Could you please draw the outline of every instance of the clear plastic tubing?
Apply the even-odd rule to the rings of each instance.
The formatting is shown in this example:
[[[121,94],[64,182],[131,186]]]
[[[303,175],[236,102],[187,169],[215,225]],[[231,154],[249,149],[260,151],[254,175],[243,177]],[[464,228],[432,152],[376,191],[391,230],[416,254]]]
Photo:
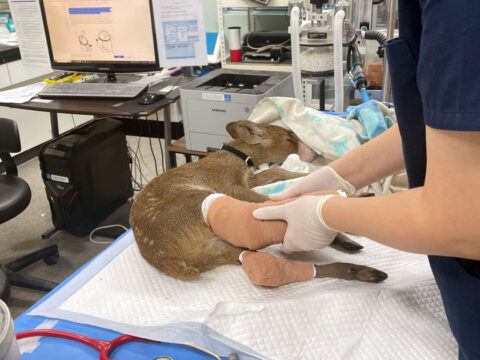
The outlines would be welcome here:
[[[303,94],[301,77],[300,64],[300,43],[299,45],[300,27],[299,21],[300,9],[296,6],[292,8],[290,15],[290,28],[292,52],[292,63],[293,79],[294,93],[295,97],[303,104]]]
[[[333,36],[334,44],[334,73],[335,95],[335,111],[339,112],[343,112],[344,110],[343,77],[343,43],[343,21],[345,16],[345,12],[343,10],[339,10],[335,15],[334,22],[334,32]],[[293,45],[293,34],[292,36],[292,47]]]

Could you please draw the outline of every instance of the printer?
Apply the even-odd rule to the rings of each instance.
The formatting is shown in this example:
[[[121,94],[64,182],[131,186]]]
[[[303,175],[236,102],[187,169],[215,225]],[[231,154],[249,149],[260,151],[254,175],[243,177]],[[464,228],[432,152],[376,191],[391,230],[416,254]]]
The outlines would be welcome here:
[[[259,101],[266,97],[280,96],[293,97],[293,82],[291,73],[228,69],[217,69],[184,85],[180,89],[183,121],[187,150],[206,151],[221,148],[222,144],[232,140],[226,130],[226,125],[234,121],[247,119]]]

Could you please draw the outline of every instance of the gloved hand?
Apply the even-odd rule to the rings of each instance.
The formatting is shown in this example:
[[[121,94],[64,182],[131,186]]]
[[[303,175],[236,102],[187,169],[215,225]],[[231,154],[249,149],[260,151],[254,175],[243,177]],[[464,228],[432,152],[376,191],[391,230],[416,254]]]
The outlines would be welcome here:
[[[340,190],[344,191],[348,194],[353,193],[356,191],[355,187],[335,172],[332,168],[325,166],[304,177],[297,181],[289,188],[279,193],[270,195],[269,199],[277,201],[286,199],[317,191],[334,190]]]
[[[287,228],[283,239],[282,252],[289,253],[299,251],[306,251],[317,250],[329,245],[335,238],[338,232],[328,227],[324,221],[322,215],[322,209],[325,203],[331,198],[340,195],[326,195],[322,196],[304,196],[292,201],[276,206],[263,207],[255,210],[252,215],[257,219],[266,220],[283,220],[287,222]]]

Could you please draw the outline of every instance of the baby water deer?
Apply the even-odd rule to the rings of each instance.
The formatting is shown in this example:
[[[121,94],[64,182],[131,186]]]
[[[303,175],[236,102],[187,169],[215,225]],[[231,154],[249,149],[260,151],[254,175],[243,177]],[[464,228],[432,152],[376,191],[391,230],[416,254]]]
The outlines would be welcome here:
[[[260,125],[244,120],[227,124],[227,131],[233,139],[227,146],[248,156],[250,160],[246,161],[231,151],[219,150],[200,160],[170,170],[156,177],[145,186],[135,199],[131,208],[130,221],[141,254],[148,262],[159,270],[175,278],[187,280],[199,277],[201,273],[225,264],[239,264],[239,254],[245,249],[234,246],[216,236],[204,221],[201,210],[202,201],[211,193],[222,193],[243,201],[263,203],[269,198],[252,190],[252,187],[306,175],[277,168],[270,169],[255,175],[250,165],[257,166],[263,163],[282,163],[288,155],[297,152],[298,143],[296,138],[286,130],[278,126]],[[387,274],[365,266],[341,263],[317,265],[317,277],[334,277],[343,279],[376,282],[383,280]],[[339,234],[333,244],[347,250],[353,251],[361,249],[360,245]]]

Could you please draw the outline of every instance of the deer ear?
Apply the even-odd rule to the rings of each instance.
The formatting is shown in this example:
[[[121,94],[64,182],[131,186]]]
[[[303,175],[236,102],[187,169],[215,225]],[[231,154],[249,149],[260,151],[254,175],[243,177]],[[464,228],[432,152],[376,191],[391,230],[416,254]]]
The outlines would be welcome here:
[[[250,121],[246,120],[242,120],[230,123],[226,126],[227,132],[228,132],[233,139],[240,139],[251,145],[257,144],[268,139],[269,135],[267,131],[262,127]]]

